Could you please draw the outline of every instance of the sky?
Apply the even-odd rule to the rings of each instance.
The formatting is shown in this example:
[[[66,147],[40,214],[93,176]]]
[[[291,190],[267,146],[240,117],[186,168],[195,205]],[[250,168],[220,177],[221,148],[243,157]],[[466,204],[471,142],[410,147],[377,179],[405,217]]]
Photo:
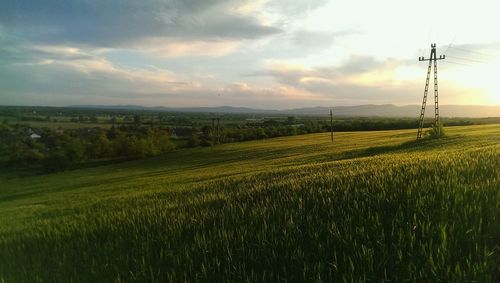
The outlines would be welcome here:
[[[497,29],[500,25],[499,4],[495,0],[456,1],[423,0],[419,1],[385,0],[374,1],[346,0],[167,0],[0,0],[0,105],[33,105],[56,106],[79,105],[135,105],[172,107],[233,106],[273,109],[374,104],[421,104],[427,70],[426,62],[419,62],[419,56],[429,57],[431,43],[437,43],[437,55],[446,55],[446,59],[438,62],[440,104],[471,105],[500,105],[500,34]]]

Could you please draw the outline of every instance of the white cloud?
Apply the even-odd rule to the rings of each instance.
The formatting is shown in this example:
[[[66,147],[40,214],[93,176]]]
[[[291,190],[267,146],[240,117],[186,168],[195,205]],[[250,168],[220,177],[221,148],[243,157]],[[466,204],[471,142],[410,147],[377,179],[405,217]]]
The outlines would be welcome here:
[[[239,48],[243,41],[239,40],[228,40],[206,41],[167,41],[160,39],[151,39],[141,46],[141,49],[146,52],[150,52],[157,56],[169,58],[190,57],[221,57],[232,53]]]
[[[500,87],[495,76],[499,71],[500,39],[496,37],[496,27],[500,24],[495,1],[481,0],[474,2],[439,1],[425,0],[418,2],[383,0],[374,2],[357,0],[349,1],[306,0],[294,1],[263,0],[255,1],[220,0],[208,1],[121,1],[113,0],[108,2],[75,0],[71,5],[55,0],[35,1],[22,9],[18,2],[1,2],[0,10],[0,104],[15,93],[19,104],[33,96],[42,94],[48,98],[58,96],[52,103],[66,101],[93,103],[89,99],[132,101],[137,104],[161,105],[174,103],[184,106],[219,104],[261,107],[310,106],[327,103],[357,104],[368,103],[420,104],[427,66],[417,60],[418,56],[428,56],[430,43],[437,42],[439,54],[446,52],[449,58],[439,64],[442,103],[456,104],[465,103],[500,103]],[[464,51],[446,47],[451,43]],[[435,7],[435,11],[423,12],[429,6]],[[440,13],[447,9],[453,9],[453,13]]]

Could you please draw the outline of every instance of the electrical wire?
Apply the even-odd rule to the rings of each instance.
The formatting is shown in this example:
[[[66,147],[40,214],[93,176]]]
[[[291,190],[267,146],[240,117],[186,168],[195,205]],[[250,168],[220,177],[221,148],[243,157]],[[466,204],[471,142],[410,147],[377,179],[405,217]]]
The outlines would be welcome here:
[[[469,67],[473,65],[461,63],[460,62],[456,62],[448,60],[447,60],[442,62],[447,63],[449,63],[457,65],[468,66],[469,66]]]
[[[451,55],[447,55],[447,57],[460,60],[463,60],[476,63],[481,63],[486,64],[489,62],[484,61],[476,60],[468,58],[459,57]]]
[[[462,51],[463,52],[467,52],[480,55],[490,57],[495,57],[495,56],[481,52],[465,49],[460,47],[450,46],[449,48],[456,50]]]
[[[454,43],[456,39],[456,34],[453,39],[450,43],[446,49],[443,54],[446,55],[446,53],[453,44]]]

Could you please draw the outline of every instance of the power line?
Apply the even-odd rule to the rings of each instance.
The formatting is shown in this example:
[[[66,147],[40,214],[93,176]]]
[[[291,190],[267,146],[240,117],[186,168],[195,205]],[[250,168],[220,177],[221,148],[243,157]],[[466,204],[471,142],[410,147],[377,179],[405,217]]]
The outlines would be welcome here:
[[[460,47],[450,46],[449,48],[456,50],[462,51],[463,52],[467,52],[476,54],[489,57],[495,57],[494,55],[488,54],[481,52],[465,49]]]
[[[449,50],[450,46],[451,48],[452,43],[450,43],[446,49],[443,54],[446,55],[448,50]]]
[[[447,59],[446,63],[457,64],[455,65],[469,66],[469,67],[473,65],[461,63],[448,60]]]
[[[456,34],[453,39],[450,43],[446,49],[443,54],[446,55],[447,52],[450,47],[452,46],[456,39]]]
[[[459,56],[446,55],[450,58],[452,58],[462,60],[478,63],[482,63],[485,64],[488,62],[477,60],[476,60],[468,58],[458,57]]]

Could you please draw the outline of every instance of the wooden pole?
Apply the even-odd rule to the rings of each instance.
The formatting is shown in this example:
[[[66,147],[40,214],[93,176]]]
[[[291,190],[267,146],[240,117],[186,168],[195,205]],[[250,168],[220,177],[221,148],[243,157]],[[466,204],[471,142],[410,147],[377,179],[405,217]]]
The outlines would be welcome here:
[[[330,125],[331,139],[332,144],[333,142],[333,109],[330,109]]]
[[[217,118],[217,142],[220,143],[221,139],[220,123],[220,118]]]

